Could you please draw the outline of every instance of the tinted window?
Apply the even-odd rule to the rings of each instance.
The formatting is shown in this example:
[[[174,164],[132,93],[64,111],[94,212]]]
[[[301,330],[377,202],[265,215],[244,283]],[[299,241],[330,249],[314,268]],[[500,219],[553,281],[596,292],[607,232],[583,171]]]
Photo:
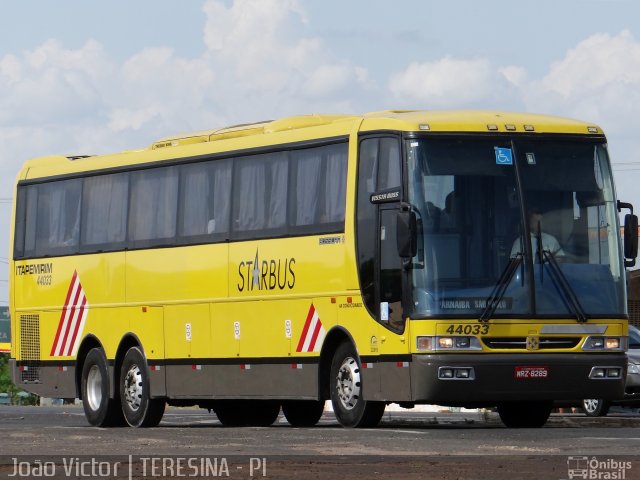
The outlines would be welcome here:
[[[176,234],[178,187],[178,167],[167,167],[133,172],[131,176],[131,194],[129,216],[129,240],[136,242],[144,241],[148,242],[165,241],[174,238]]]
[[[274,153],[241,158],[235,160],[234,201],[234,216],[233,229],[241,239],[254,235],[250,232],[256,232],[257,236],[267,236],[271,234],[277,234],[277,230],[286,231],[287,206],[288,166],[287,153]]]
[[[28,214],[33,213],[35,208],[35,232],[28,229],[28,233],[34,236],[26,240],[29,248],[37,256],[61,255],[76,252],[79,244],[81,180],[68,180],[57,182],[45,183],[31,189],[28,195],[31,205],[28,206]]]
[[[343,230],[346,198],[347,142],[313,148],[285,151],[167,167],[161,167],[18,187],[14,248],[16,258],[84,253],[225,241],[232,235],[235,239],[264,238],[292,235],[329,233]]]
[[[347,144],[340,144],[296,151],[292,152],[293,164],[296,172],[295,179],[295,198],[292,209],[294,213],[292,224],[297,227],[316,226],[321,232],[329,224],[343,223],[344,219],[346,192],[347,158]]]
[[[82,232],[81,241],[83,246],[92,247],[103,245],[121,244],[125,241],[128,197],[128,174],[113,174],[93,177],[84,179],[83,196]]]
[[[179,228],[179,236],[184,237],[201,237],[205,239],[214,235],[226,238],[229,227],[230,199],[231,187],[231,160],[215,161],[185,166],[182,171]]]

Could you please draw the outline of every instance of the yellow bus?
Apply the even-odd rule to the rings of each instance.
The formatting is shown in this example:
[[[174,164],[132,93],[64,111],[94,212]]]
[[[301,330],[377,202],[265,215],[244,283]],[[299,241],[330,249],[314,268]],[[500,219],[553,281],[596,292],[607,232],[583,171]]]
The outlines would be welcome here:
[[[625,269],[637,255],[637,239],[627,234],[623,249],[617,211],[630,205],[616,201],[605,135],[596,125],[549,116],[481,111],[385,111],[356,116],[307,115],[165,138],[144,149],[100,156],[53,156],[27,161],[17,177],[11,235],[10,290],[13,377],[19,387],[45,397],[81,398],[90,425],[153,426],[160,422],[166,405],[202,407],[214,411],[223,425],[271,425],[281,410],[292,426],[316,425],[329,399],[339,423],[348,427],[376,426],[390,402],[408,408],[421,404],[497,408],[503,422],[509,427],[535,427],[544,425],[555,401],[589,398],[614,399],[623,395],[626,366],[627,323]],[[628,233],[638,224],[632,212],[625,217]]]

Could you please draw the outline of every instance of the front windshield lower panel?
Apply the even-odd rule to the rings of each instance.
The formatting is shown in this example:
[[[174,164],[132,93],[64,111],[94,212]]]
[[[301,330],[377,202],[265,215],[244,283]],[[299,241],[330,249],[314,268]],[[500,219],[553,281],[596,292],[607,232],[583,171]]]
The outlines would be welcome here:
[[[587,318],[621,316],[625,315],[624,273],[617,234],[618,224],[609,161],[605,144],[589,139],[541,137],[509,138],[504,136],[455,138],[430,136],[407,140],[408,200],[418,219],[418,252],[411,262],[411,286],[414,318],[452,315],[458,317],[485,318],[545,316],[580,318],[584,314]],[[493,299],[492,308],[487,307],[488,299]]]

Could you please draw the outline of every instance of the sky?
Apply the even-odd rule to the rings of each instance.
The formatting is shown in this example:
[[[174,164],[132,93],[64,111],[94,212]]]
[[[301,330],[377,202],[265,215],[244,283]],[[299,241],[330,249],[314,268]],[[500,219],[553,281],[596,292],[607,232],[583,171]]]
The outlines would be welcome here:
[[[167,135],[308,113],[359,113],[389,109],[485,109],[545,113],[580,119],[600,125],[607,133],[619,198],[640,207],[640,84],[640,3],[636,0],[538,0],[531,2],[508,0],[315,0],[109,0],[24,0],[4,3],[0,26],[0,266],[9,260],[9,220],[14,179],[24,160],[43,155],[99,154],[144,147]],[[0,268],[0,305],[6,304],[6,273]]]

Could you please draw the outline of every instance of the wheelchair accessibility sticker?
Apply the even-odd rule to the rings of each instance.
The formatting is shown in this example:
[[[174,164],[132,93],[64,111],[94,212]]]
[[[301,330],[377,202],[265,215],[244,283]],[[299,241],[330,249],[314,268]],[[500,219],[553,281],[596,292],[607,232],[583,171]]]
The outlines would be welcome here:
[[[497,165],[512,165],[513,163],[512,151],[508,148],[494,147],[495,150],[496,162]]]

